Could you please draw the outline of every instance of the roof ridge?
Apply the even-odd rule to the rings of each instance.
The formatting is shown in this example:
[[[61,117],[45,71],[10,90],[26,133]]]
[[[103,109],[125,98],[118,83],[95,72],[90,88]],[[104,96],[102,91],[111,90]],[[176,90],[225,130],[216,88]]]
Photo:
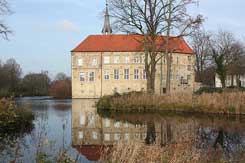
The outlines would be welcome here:
[[[144,51],[144,47],[141,44],[139,40],[143,40],[143,35],[135,34],[113,34],[109,35],[93,34],[95,35],[90,35],[85,38],[77,47],[72,50],[72,52],[119,52],[119,51],[123,52]],[[176,52],[174,53],[178,53],[193,54],[193,51],[183,37],[175,36],[170,36],[170,50]],[[159,35],[158,39],[156,40],[158,45],[157,45],[158,50],[161,51],[163,50],[164,42],[165,42],[164,38],[167,37],[163,35]]]

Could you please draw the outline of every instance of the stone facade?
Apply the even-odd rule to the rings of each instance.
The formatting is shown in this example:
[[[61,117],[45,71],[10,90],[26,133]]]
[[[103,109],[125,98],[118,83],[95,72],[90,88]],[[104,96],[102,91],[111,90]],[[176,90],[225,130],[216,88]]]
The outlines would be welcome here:
[[[136,91],[146,91],[146,81],[144,73],[144,52],[72,52],[72,98],[98,98],[104,95],[109,95],[115,92],[121,93],[125,92]],[[195,55],[189,54],[174,53],[172,56],[171,92],[193,92],[194,86],[194,74]],[[156,78],[155,85],[155,92],[160,94],[160,63],[158,63],[157,68]],[[166,86],[166,62],[163,58],[163,90]]]

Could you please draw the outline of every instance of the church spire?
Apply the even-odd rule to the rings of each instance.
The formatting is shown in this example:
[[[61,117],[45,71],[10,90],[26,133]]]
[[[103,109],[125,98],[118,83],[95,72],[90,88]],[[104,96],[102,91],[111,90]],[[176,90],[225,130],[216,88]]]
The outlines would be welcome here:
[[[105,34],[111,34],[112,33],[112,29],[110,25],[110,21],[109,17],[108,6],[107,0],[106,1],[106,10],[104,18],[104,26],[102,30],[102,33]]]

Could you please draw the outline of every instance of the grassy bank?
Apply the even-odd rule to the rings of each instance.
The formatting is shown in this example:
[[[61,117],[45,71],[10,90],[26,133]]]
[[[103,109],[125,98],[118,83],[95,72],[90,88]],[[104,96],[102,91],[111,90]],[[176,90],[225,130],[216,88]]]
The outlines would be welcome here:
[[[162,147],[159,145],[146,145],[142,143],[133,141],[135,142],[120,142],[114,145],[112,149],[104,150],[101,156],[100,161],[104,163],[110,162],[111,163],[115,163],[119,162],[128,163],[134,162],[135,163],[163,162],[172,163],[182,163],[186,162],[187,163],[191,162],[192,163],[205,163],[209,162],[216,163],[223,163],[231,161],[232,162],[244,162],[245,158],[244,152],[242,151],[238,153],[228,161],[226,157],[225,159],[221,148],[217,149],[212,148],[203,150],[193,147],[190,143],[178,144],[173,144]]]
[[[185,94],[181,94],[163,95],[164,96],[156,95],[152,95],[144,93],[139,93],[136,92],[132,93],[120,95],[118,94],[111,96],[105,96],[100,99],[97,104],[98,110],[107,110],[132,112],[133,111],[141,112],[146,111],[152,111],[156,110],[165,111],[190,112],[206,113],[227,114],[245,114],[245,92],[234,92],[212,93],[204,93],[200,95]]]

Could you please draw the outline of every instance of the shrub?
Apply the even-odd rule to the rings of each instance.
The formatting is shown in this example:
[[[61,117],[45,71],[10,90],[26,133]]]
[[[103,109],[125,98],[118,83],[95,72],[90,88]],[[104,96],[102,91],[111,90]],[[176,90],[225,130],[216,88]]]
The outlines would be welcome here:
[[[9,133],[9,134],[27,130],[28,128],[28,130],[33,128],[33,124],[32,121],[34,120],[34,116],[32,112],[25,109],[23,109],[17,108],[14,102],[10,100],[5,99],[1,99],[0,102],[0,133],[4,134],[5,133]]]
[[[49,91],[50,96],[52,96],[57,99],[67,99],[71,98],[71,81],[68,79],[64,80],[57,80],[51,83],[51,85]]]

